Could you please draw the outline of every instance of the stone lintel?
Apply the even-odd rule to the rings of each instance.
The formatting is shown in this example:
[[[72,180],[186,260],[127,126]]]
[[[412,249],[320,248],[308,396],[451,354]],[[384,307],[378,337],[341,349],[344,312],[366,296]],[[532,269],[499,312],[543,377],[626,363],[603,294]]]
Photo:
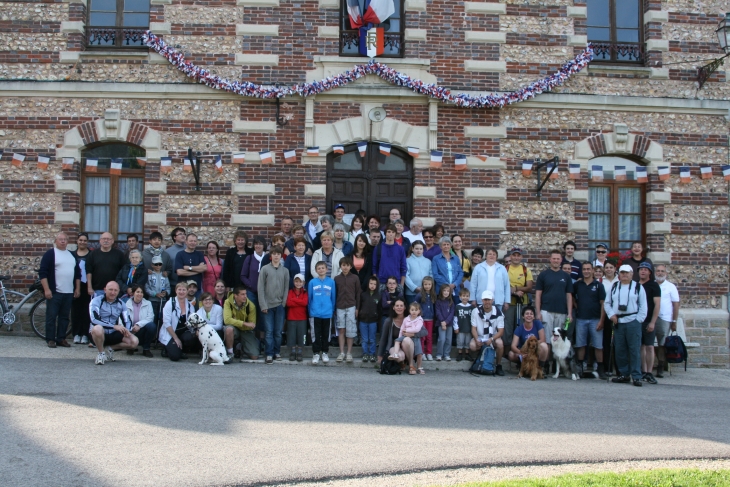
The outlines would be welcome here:
[[[568,220],[568,232],[588,232],[588,220]]]
[[[650,74],[650,78],[653,79],[669,79],[669,69],[667,68],[649,68],[651,69]]]
[[[671,252],[648,252],[647,255],[648,258],[651,259],[654,264],[671,264]]]
[[[413,189],[413,199],[436,199],[436,187],[414,186]]]
[[[236,6],[253,7],[279,7],[279,0],[236,0]]]
[[[650,235],[653,234],[667,234],[671,233],[671,222],[648,222],[646,225],[646,233]]]
[[[279,55],[263,54],[249,54],[237,53],[235,56],[235,65],[264,66],[277,66],[279,63]]]
[[[587,36],[585,35],[569,35],[567,36],[568,40],[568,45],[571,46],[586,46],[587,42]]]
[[[326,197],[326,184],[304,184],[304,195],[311,197]]]
[[[507,71],[505,61],[486,61],[468,60],[464,60],[464,67],[465,71],[470,72],[502,72],[502,73]],[[503,3],[498,5],[504,5]]]
[[[261,36],[270,36],[274,37],[279,35],[279,26],[270,24],[236,24],[236,35]]]
[[[671,193],[662,191],[652,191],[647,193],[646,198],[646,204],[671,204]]]
[[[651,39],[646,41],[647,51],[660,51],[665,52],[669,51],[669,41],[666,39]]]
[[[507,138],[506,127],[502,126],[465,126],[464,131],[465,137],[470,138]]]
[[[427,4],[426,0],[406,0],[405,7],[405,11],[410,11],[425,12],[427,9]]]
[[[73,193],[80,194],[80,181],[68,180],[55,180],[55,188],[57,193]]]
[[[160,182],[150,181],[145,183],[145,194],[167,194],[167,182],[164,181]]]
[[[166,213],[144,213],[144,225],[167,225],[166,218]]]
[[[276,189],[275,184],[257,183],[234,183],[232,186],[232,195],[257,196],[261,195],[272,196],[276,195]]]
[[[54,212],[54,223],[59,224],[74,224],[78,225],[80,221],[80,214],[77,212]]]
[[[437,223],[437,219],[432,217],[426,217],[416,216],[422,221],[423,227],[424,228],[429,228],[433,226]]]
[[[339,27],[335,26],[318,26],[318,36],[324,38],[339,38]]]
[[[77,62],[80,58],[80,52],[76,51],[59,51],[59,63],[73,63]],[[167,62],[169,61],[164,61]]]
[[[326,166],[326,156],[309,156],[303,155],[301,158],[301,163],[304,165],[309,165]]]
[[[275,215],[271,214],[235,214],[231,216],[231,226],[273,226],[275,223]]]
[[[725,309],[697,308],[680,308],[679,315],[685,320],[720,321],[727,321],[730,317],[730,313]]]
[[[506,15],[506,4],[502,3],[484,2],[464,2],[464,9],[466,13],[484,14],[501,15]]]
[[[668,22],[668,11],[650,10],[644,13],[644,23],[657,22]]]
[[[405,28],[405,40],[418,41],[427,41],[427,29],[421,29]]]
[[[473,43],[497,43],[502,44],[506,43],[506,33],[504,32],[471,31],[465,31],[465,41]]]
[[[464,189],[464,195],[465,199],[494,200],[506,200],[506,188],[490,188],[470,187]]]
[[[474,156],[467,156],[467,165],[469,168],[506,169],[506,162],[497,157],[487,157],[485,161],[482,158]]]
[[[587,18],[587,7],[575,6],[567,6],[567,16],[573,18],[579,18],[583,19]]]
[[[171,23],[167,22],[150,22],[149,29],[153,34],[167,35],[171,34]]]
[[[153,5],[168,5],[172,3],[172,0],[150,0],[150,4]]]
[[[492,219],[464,218],[464,230],[479,230],[502,231],[506,231],[506,219]]]
[[[233,132],[248,133],[276,133],[277,129],[276,122],[255,121],[235,120],[233,122]]]
[[[340,4],[339,0],[318,0],[319,8],[320,9],[338,9]]]
[[[589,198],[589,190],[568,190],[568,200],[572,202],[578,202],[587,203]]]
[[[85,25],[83,21],[62,21],[60,26],[61,32],[69,34],[74,33],[85,34]]]

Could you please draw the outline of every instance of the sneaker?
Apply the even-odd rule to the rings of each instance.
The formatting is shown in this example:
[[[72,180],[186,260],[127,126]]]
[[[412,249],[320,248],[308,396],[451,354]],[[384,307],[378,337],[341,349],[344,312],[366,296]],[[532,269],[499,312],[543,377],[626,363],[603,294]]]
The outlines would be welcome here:
[[[97,365],[101,365],[105,364],[106,358],[106,356],[104,352],[99,352],[101,353],[98,353],[95,363]]]
[[[426,356],[426,360],[431,361],[433,361],[433,357],[432,354],[427,354]]]
[[[496,370],[495,372],[497,376],[504,376],[505,374],[501,365],[501,364],[496,366]]]
[[[642,387],[642,385],[643,385],[641,381],[637,379],[638,380],[633,380],[633,385],[637,387]]]
[[[377,361],[377,357],[375,355],[371,355],[370,357],[370,361],[371,363],[375,363]]]
[[[345,360],[347,363],[351,363],[353,362],[353,358],[351,354],[349,352],[346,356]]]
[[[456,360],[457,362],[461,362],[463,360],[463,356],[462,352],[458,352]]]
[[[439,355],[437,355],[435,360],[437,361],[441,361],[442,359],[443,358]]]
[[[329,358],[327,353],[322,353],[321,355],[322,361],[323,363],[327,363],[329,362]]]
[[[273,364],[273,357],[271,356],[266,356],[265,363],[268,364]]]
[[[282,361],[282,358],[280,354],[275,354],[273,358],[276,361]]]
[[[367,363],[369,360],[369,355],[363,355],[362,360],[363,363]]]
[[[81,342],[81,336],[77,335],[75,335],[73,341],[74,344],[80,344]]]
[[[81,339],[80,343],[83,344],[88,344],[89,342],[88,337],[86,336],[82,336]]]
[[[314,354],[312,359],[312,363],[313,365],[317,365],[318,364],[320,359],[320,355],[318,354]]]
[[[149,350],[143,350],[142,354],[143,356],[148,358],[152,358],[153,356],[152,352]]]
[[[345,355],[344,353],[340,353],[337,357],[336,362],[341,362],[345,359]]]
[[[627,383],[631,382],[631,378],[627,376],[620,375],[611,379],[611,382],[616,383]]]
[[[114,356],[114,352],[112,348],[111,347],[107,347],[106,352],[106,359],[112,362],[114,362],[115,361]]]
[[[293,348],[290,353],[289,357],[289,361],[291,362],[296,361],[296,353],[294,348]]]
[[[658,382],[652,373],[646,373],[644,379],[645,381],[651,384],[658,384]]]
[[[296,361],[298,362],[302,362],[303,360],[303,356],[302,349],[300,348],[298,348],[296,354]]]
[[[234,358],[241,358],[241,353],[242,347],[241,343],[238,343],[235,348],[234,351]]]
[[[445,361],[450,362],[451,360],[450,356],[445,356],[444,359]]]

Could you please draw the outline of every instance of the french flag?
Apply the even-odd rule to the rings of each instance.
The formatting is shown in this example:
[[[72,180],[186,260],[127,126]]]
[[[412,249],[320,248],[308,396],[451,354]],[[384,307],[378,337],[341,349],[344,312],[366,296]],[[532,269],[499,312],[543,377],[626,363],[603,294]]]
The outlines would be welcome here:
[[[372,58],[384,54],[384,28],[378,27],[369,29],[361,28],[360,32],[359,52],[362,56],[366,56]]]
[[[87,159],[86,162],[86,172],[97,172],[98,164],[98,160],[96,159]]]
[[[614,175],[614,180],[617,181],[625,181],[626,179],[626,166],[615,166]]]
[[[600,182],[603,181],[603,167],[600,165],[593,165],[591,171],[591,177],[592,181],[596,182]]]
[[[635,175],[637,182],[642,183],[647,183],[648,181],[648,177],[647,168],[643,166],[637,166],[636,169]]]
[[[222,160],[220,155],[218,155],[216,156],[215,165],[216,169],[218,173],[222,173],[223,171],[223,167]]]
[[[455,164],[454,169],[459,171],[463,171],[467,169],[467,159],[466,155],[462,154],[456,154],[455,157]]]
[[[665,181],[669,179],[670,177],[670,167],[666,166],[661,166],[657,168],[658,170],[658,176],[660,181]]]
[[[338,154],[344,154],[344,146],[342,145],[332,145],[333,153]]]
[[[680,182],[683,183],[688,183],[691,181],[691,177],[690,168],[687,166],[683,166],[681,167],[680,168]]]
[[[50,158],[45,156],[41,156],[39,155],[37,159],[37,168],[43,170],[47,169],[50,161]]]
[[[137,157],[136,159],[139,166],[141,167],[145,167],[147,163],[147,158],[145,157]]]
[[[725,181],[730,181],[730,165],[724,165],[722,166],[722,170],[723,176]]]
[[[358,0],[347,0],[347,9],[350,20],[351,28],[356,29],[362,27],[363,21]]]
[[[23,162],[25,158],[25,155],[16,153],[14,153],[12,157],[12,159],[11,164],[16,167],[21,167]]]
[[[119,175],[121,175],[122,171],[122,167],[123,163],[121,158],[114,158],[111,162],[110,170],[110,174]]]
[[[414,147],[408,147],[408,152],[410,156],[415,158],[419,157],[420,152],[420,148]]]
[[[184,159],[183,162],[183,171],[186,172],[192,172],[192,167],[190,159]]]
[[[547,167],[548,171],[552,170],[554,167],[554,169],[550,175],[549,179],[559,179],[559,166],[556,164],[552,164]]]
[[[285,162],[288,163],[292,163],[296,162],[296,149],[291,149],[293,150],[288,150],[284,151]]]
[[[528,177],[530,176],[532,171],[533,163],[532,161],[523,161],[522,166],[522,173],[523,177]]]
[[[575,180],[580,178],[580,164],[569,164],[569,178]]]
[[[365,157],[367,152],[367,147],[368,143],[366,141],[362,141],[357,143],[358,149],[361,156],[361,157]]]
[[[271,164],[273,161],[272,153],[269,151],[261,151],[259,153],[262,165],[263,164]]]
[[[365,13],[363,16],[364,23],[379,24],[383,23],[387,19],[395,12],[394,0],[366,0],[365,7]],[[357,0],[348,0],[348,13],[350,10],[350,3],[352,2],[357,3]]]
[[[442,168],[443,153],[442,151],[431,150],[430,167],[433,168]]]
[[[381,154],[388,156],[391,152],[391,144],[384,143],[380,143],[380,147],[379,149]]]
[[[245,160],[245,153],[235,153],[232,158],[232,162],[235,164],[243,164]]]
[[[315,147],[308,147],[306,152],[307,156],[318,156],[319,154],[319,147],[317,146]]]
[[[712,167],[710,166],[704,166],[700,168],[701,174],[701,178],[704,179],[708,179],[712,178]]]
[[[72,170],[75,160],[73,157],[66,157],[62,158],[62,170]]]
[[[162,157],[160,160],[160,172],[166,174],[171,172],[172,170],[172,159],[169,157]]]

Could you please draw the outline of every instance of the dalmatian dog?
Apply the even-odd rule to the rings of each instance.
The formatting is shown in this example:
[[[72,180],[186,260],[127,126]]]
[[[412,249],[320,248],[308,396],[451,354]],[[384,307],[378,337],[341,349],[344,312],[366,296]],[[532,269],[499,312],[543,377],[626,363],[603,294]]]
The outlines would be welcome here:
[[[223,342],[218,334],[203,318],[196,314],[192,314],[188,319],[186,325],[190,331],[198,336],[203,350],[203,356],[198,365],[204,365],[210,357],[212,361],[211,365],[223,365],[229,358],[227,355]]]

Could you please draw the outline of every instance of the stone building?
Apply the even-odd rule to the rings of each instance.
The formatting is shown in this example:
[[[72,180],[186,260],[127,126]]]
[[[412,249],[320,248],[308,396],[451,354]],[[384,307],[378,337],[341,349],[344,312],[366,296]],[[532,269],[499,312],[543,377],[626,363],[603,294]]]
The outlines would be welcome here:
[[[502,1],[394,0],[395,12],[384,25],[386,46],[381,62],[416,79],[472,94],[512,91],[553,73],[593,41],[597,59],[554,91],[502,108],[464,109],[423,96],[370,75],[348,85],[305,98],[296,96],[280,100],[248,98],[196,84],[162,57],[142,45],[141,34],[147,28],[184,53],[188,60],[222,77],[270,85],[292,85],[336,75],[368,60],[357,53],[358,37],[348,21],[346,0],[17,0],[0,2],[0,169],[0,273],[12,275],[8,287],[24,287],[34,279],[34,268],[58,229],[66,230],[74,241],[77,231],[127,233],[168,232],[177,225],[228,246],[235,228],[269,236],[283,214],[303,219],[310,204],[330,212],[336,202],[385,216],[391,206],[463,235],[466,246],[522,247],[533,270],[543,269],[550,249],[571,238],[579,245],[579,258],[592,257],[592,244],[600,240],[622,249],[633,239],[644,240],[654,262],[671,264],[670,280],[678,282],[688,342],[697,344],[691,355],[692,365],[728,367],[728,185],[719,168],[728,161],[730,81],[722,66],[697,90],[697,67],[722,54],[714,32],[728,5],[725,0],[508,0]],[[522,176],[522,161],[559,157],[559,178],[548,181],[538,199],[536,175]],[[189,148],[201,154],[200,189],[182,164]],[[364,159],[357,156],[358,140],[391,143],[393,152],[386,160],[372,143]],[[443,168],[430,168],[429,151],[444,151]],[[367,114],[375,107],[384,107],[388,118],[371,124]],[[604,182],[592,182],[588,170],[597,163],[604,167]],[[632,181],[636,166],[648,169],[648,183]],[[454,171],[455,154],[467,155],[467,170]],[[627,182],[613,179],[615,165],[627,167]],[[122,157],[121,175],[110,174],[110,160]],[[692,181],[680,183],[679,167],[690,166]],[[580,164],[580,178],[569,179],[567,164]],[[283,150],[297,149],[296,162],[285,164]],[[700,179],[700,166],[713,166],[713,177]],[[172,159],[172,171],[160,172],[160,159]],[[670,167],[669,180],[658,179],[658,167]],[[261,164],[261,151],[271,151],[273,164]],[[51,158],[47,169],[37,168],[38,156]],[[98,159],[98,171],[90,173],[86,160]],[[11,163],[14,153],[25,157],[19,168]],[[331,152],[337,143],[346,146],[344,156]],[[220,154],[224,170],[219,173],[212,162]],[[245,153],[244,164],[231,163],[236,153]],[[408,146],[421,149],[417,158],[408,155]],[[304,156],[307,147],[319,147],[315,156]],[[73,158],[73,165],[63,170],[62,158]]]

